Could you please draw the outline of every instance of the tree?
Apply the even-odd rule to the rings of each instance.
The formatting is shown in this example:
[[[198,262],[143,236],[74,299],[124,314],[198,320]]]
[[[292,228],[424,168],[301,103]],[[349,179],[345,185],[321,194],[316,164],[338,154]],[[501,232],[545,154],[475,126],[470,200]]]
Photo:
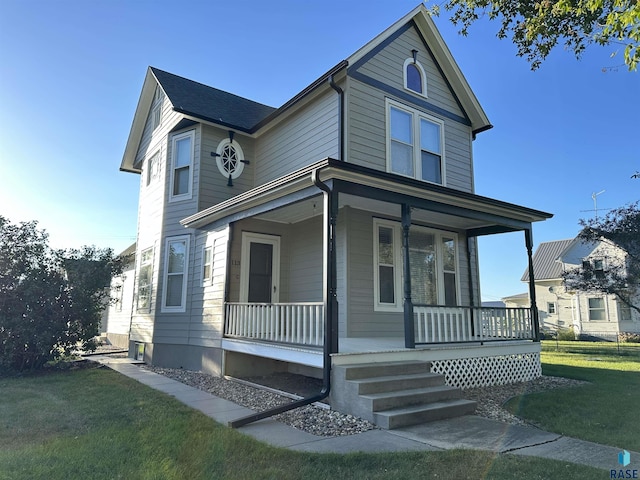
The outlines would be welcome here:
[[[611,258],[595,271],[587,262],[581,267],[565,272],[564,279],[568,288],[583,291],[617,295],[618,299],[633,309],[640,313],[640,213],[637,202],[627,206],[609,211],[606,216],[588,220],[580,220],[580,224],[583,228],[577,237],[582,241],[591,244],[601,241],[624,250],[626,257],[622,259]]]
[[[452,12],[451,21],[457,26],[461,26],[460,33],[466,36],[469,28],[475,21],[484,16],[502,23],[497,35],[502,40],[510,35],[513,42],[518,48],[518,55],[527,58],[533,70],[537,69],[553,48],[561,42],[579,58],[588,45],[594,44],[607,45],[614,43],[624,45],[624,61],[630,71],[636,70],[640,59],[640,2],[636,0],[523,0],[519,1],[507,0],[447,0],[443,8]],[[438,14],[440,8],[434,7],[431,12]]]
[[[98,249],[94,247],[84,247],[79,250],[53,250],[49,247],[47,233],[38,229],[36,221],[13,224],[0,215],[0,370],[20,371],[40,368],[47,362],[69,354],[79,346],[88,350],[96,349],[94,339],[98,332],[102,312],[110,302],[108,288],[111,276],[121,272],[124,259],[115,257],[110,249]]]

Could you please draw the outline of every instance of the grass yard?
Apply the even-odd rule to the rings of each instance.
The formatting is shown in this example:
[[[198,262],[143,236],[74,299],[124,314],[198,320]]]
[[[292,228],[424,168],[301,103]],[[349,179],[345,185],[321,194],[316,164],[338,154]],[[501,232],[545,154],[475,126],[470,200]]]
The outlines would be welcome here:
[[[596,469],[548,460],[465,450],[438,452],[339,455],[298,453],[265,445],[220,424],[169,397],[105,368],[93,368],[0,380],[0,479],[185,479],[332,479],[339,478],[362,479],[400,478],[511,479],[602,479],[604,472]]]
[[[540,426],[544,429],[565,435],[640,452],[640,438],[637,420],[640,416],[640,344],[627,344],[623,354],[619,355],[615,343],[597,342],[566,342],[544,341],[543,345],[542,364],[544,374],[586,380],[589,384],[581,387],[557,390],[513,398],[507,406],[510,411]]]

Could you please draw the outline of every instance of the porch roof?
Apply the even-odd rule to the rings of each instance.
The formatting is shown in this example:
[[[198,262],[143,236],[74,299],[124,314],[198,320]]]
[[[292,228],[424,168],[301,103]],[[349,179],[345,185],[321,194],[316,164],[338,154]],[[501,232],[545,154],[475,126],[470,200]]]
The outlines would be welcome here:
[[[312,176],[316,171],[320,180],[339,193],[362,197],[390,203],[405,204],[415,208],[444,215],[451,215],[467,219],[465,230],[469,236],[474,236],[527,229],[534,222],[552,218],[552,214],[462,191],[348,163],[330,158],[321,161],[264,184],[181,220],[181,225],[190,228],[201,228],[213,224],[217,225],[268,212],[319,194],[320,190],[314,184]]]

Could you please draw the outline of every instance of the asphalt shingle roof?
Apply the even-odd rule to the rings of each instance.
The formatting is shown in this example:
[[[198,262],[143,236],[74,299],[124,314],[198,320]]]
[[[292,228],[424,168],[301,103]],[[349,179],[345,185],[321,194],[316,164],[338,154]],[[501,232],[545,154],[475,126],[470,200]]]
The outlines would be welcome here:
[[[536,250],[533,256],[533,264],[535,280],[554,279],[560,278],[562,273],[562,264],[556,261],[566,248],[574,242],[574,238],[567,240],[561,240],[541,243]],[[522,276],[521,281],[529,282],[529,269],[527,268]]]
[[[181,77],[150,66],[153,74],[156,78],[175,109],[179,112],[246,132],[251,132],[256,125],[270,114],[276,110],[275,108]]]

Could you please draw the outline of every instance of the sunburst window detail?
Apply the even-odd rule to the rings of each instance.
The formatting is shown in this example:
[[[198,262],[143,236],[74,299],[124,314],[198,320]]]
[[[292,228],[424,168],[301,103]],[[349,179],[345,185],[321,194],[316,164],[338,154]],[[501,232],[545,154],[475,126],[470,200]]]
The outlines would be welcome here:
[[[240,176],[244,168],[244,154],[239,144],[234,140],[225,139],[218,144],[216,159],[217,165],[220,172],[225,178],[237,179]]]

